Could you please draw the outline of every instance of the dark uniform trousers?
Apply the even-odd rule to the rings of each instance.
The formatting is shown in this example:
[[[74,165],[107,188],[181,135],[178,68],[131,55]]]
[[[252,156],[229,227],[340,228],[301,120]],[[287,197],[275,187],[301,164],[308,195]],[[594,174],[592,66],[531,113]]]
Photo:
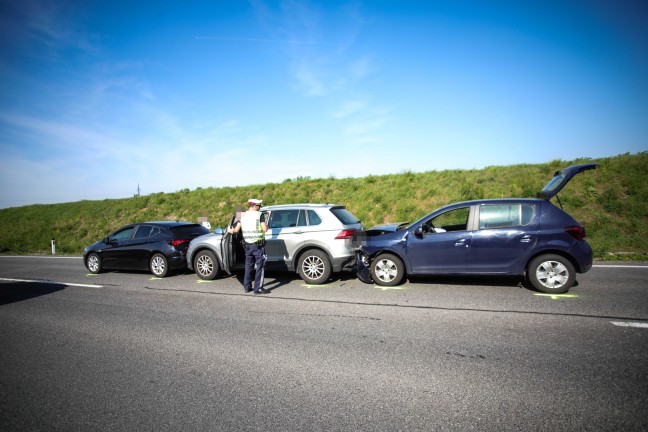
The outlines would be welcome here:
[[[256,272],[254,278],[254,291],[257,291],[263,288],[264,276],[264,266],[266,258],[264,246],[256,243],[244,243],[245,255],[245,263],[244,288],[248,292],[252,287],[252,276],[256,264]]]

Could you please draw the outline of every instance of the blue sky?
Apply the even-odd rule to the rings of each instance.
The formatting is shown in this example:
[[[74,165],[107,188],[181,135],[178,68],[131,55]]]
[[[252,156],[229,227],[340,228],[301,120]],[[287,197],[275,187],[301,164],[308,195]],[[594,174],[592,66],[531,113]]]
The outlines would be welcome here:
[[[544,162],[556,159],[597,158],[648,150],[648,4],[644,1],[583,0],[505,1],[496,0],[290,1],[192,1],[0,0],[0,207],[130,197],[140,188],[142,194],[188,189],[261,184],[299,177],[347,177]]]

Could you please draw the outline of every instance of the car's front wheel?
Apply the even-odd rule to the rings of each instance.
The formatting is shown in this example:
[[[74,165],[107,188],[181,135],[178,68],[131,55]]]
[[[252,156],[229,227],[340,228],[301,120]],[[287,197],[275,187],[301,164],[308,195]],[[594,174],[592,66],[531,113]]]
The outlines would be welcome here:
[[[399,284],[403,279],[405,275],[405,269],[402,260],[394,255],[390,254],[381,254],[372,261],[370,267],[372,278],[378,285],[385,286],[394,286]]]
[[[298,262],[298,271],[301,278],[307,283],[315,285],[321,284],[327,281],[331,274],[331,264],[327,254],[319,250],[313,249],[307,251],[302,254]]]
[[[153,275],[159,278],[163,278],[167,275],[169,271],[168,266],[168,262],[164,255],[160,254],[161,253],[157,253],[150,259],[150,270]]]
[[[213,252],[208,250],[204,250],[199,252],[196,256],[194,260],[194,269],[199,278],[205,280],[212,280],[216,278],[220,270],[218,262],[216,257]]]
[[[102,270],[102,265],[101,260],[97,254],[93,253],[88,256],[87,261],[87,267],[91,273],[96,274],[100,273]]]
[[[534,258],[529,264],[527,271],[528,277],[532,285],[538,290],[545,293],[556,294],[566,293],[573,285],[576,277],[574,267],[568,259],[559,255],[551,254],[546,254]]]

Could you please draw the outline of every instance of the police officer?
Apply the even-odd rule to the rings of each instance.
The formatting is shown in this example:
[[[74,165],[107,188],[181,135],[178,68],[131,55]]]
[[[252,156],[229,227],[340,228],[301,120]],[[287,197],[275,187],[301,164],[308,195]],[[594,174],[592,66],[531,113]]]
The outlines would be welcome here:
[[[262,200],[252,198],[248,200],[249,210],[241,214],[241,221],[228,231],[233,234],[238,233],[242,228],[243,232],[243,243],[245,251],[245,262],[244,291],[247,293],[252,291],[252,276],[256,264],[256,271],[254,279],[254,294],[267,294],[271,293],[263,288],[264,276],[264,267],[266,256],[264,247],[265,243],[264,237],[267,230],[267,226],[264,215],[259,211],[262,203]]]

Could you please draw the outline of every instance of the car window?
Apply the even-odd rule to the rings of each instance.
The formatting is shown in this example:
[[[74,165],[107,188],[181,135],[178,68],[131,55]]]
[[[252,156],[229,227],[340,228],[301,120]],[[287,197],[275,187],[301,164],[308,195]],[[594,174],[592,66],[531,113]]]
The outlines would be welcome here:
[[[299,210],[298,218],[297,221],[296,226],[306,226],[307,224],[306,219],[306,215],[304,210]]]
[[[459,231],[463,231],[467,229],[467,224],[470,211],[470,207],[462,207],[445,212],[425,222],[422,227],[424,232],[438,232]]]
[[[135,239],[148,238],[150,235],[153,228],[152,226],[148,225],[142,225],[144,226],[139,226],[136,232],[134,237]]]
[[[479,229],[486,229],[512,227],[526,225],[530,223],[533,218],[535,211],[534,206],[529,205],[512,204],[508,205],[484,205],[480,207],[479,222]]]
[[[532,220],[535,215],[535,206],[531,205],[522,205],[521,208],[521,225],[526,225],[530,224]]]
[[[293,227],[297,226],[298,221],[299,217],[299,210],[274,210],[271,215],[270,228],[282,228]]]
[[[119,241],[128,240],[132,237],[133,232],[135,229],[135,227],[131,227],[124,229],[114,234],[111,238],[111,240],[115,241]]]
[[[308,225],[312,226],[321,224],[322,220],[317,213],[313,210],[308,210]]]
[[[336,207],[332,208],[331,207],[331,211],[343,224],[347,225],[359,223],[360,221],[359,219],[344,207]]]
[[[209,233],[209,230],[203,226],[199,224],[191,224],[187,225],[183,225],[171,227],[170,230],[175,238],[180,238],[189,239],[203,235]]]

